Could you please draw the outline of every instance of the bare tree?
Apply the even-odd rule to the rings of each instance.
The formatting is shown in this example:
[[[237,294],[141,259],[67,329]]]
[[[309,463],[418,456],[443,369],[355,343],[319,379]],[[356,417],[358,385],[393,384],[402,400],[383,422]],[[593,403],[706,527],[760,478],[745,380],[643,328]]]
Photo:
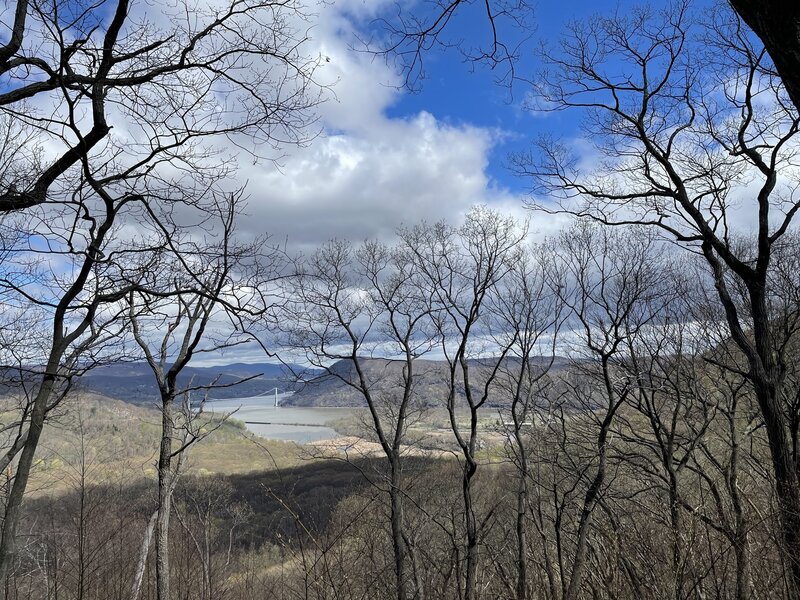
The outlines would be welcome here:
[[[712,347],[709,339],[702,334],[702,322],[690,319],[693,305],[702,294],[702,290],[681,273],[679,268],[668,267],[661,272],[661,277],[670,290],[664,295],[658,321],[654,326],[645,328],[636,336],[625,340],[626,358],[620,362],[620,369],[631,379],[633,390],[612,432],[623,442],[614,456],[614,460],[632,465],[633,470],[643,474],[632,478],[645,490],[660,489],[658,501],[666,504],[663,520],[670,536],[668,571],[662,594],[677,598],[685,598],[698,583],[698,578],[693,576],[692,554],[697,554],[691,546],[694,538],[684,525],[684,518],[693,519],[692,513],[684,514],[686,503],[684,495],[696,495],[686,481],[696,455],[716,415],[717,399],[707,383],[709,368],[702,359]],[[679,267],[688,267],[691,274],[690,263],[678,262]]]
[[[404,509],[407,484],[405,478],[406,435],[409,427],[427,407],[418,392],[419,364],[418,360],[430,351],[436,341],[431,319],[431,299],[417,286],[419,269],[403,248],[387,246],[377,242],[367,242],[355,249],[346,242],[332,241],[321,248],[301,266],[280,320],[286,334],[286,345],[294,351],[300,351],[308,363],[325,371],[328,377],[338,379],[357,392],[369,408],[370,428],[376,437],[386,461],[388,472],[376,485],[384,485],[390,502],[390,521],[397,595],[398,599],[423,598],[425,591],[418,580],[412,580],[408,563],[415,560],[413,544],[406,528]]]
[[[535,156],[519,156],[518,167],[545,189],[561,198],[559,210],[539,203],[544,210],[557,210],[609,224],[635,224],[653,227],[691,251],[702,255],[711,273],[732,339],[747,359],[747,378],[753,387],[769,439],[777,495],[779,499],[783,542],[790,560],[788,582],[791,598],[800,596],[800,474],[797,457],[797,410],[784,396],[788,341],[796,335],[793,325],[778,331],[773,324],[786,321],[773,300],[772,265],[776,249],[786,236],[798,207],[795,182],[797,115],[784,101],[784,92],[762,48],[754,44],[737,22],[724,19],[725,13],[716,13],[714,21],[704,24],[702,43],[711,49],[703,55],[693,34],[687,6],[682,4],[661,14],[643,8],[627,17],[601,18],[575,26],[560,50],[549,58],[552,68],[538,91],[557,108],[584,110],[587,133],[603,157],[599,171],[582,171],[566,146],[545,139]],[[742,197],[756,232],[753,244],[739,244],[734,236],[734,204]],[[696,76],[700,59],[713,66],[707,77]]]
[[[35,275],[45,274],[51,265],[36,264],[39,249],[31,248],[33,240],[29,237],[12,260],[5,262],[2,282],[15,310],[29,305],[50,320],[53,329],[36,340],[42,343],[26,346],[21,354],[6,347],[4,357],[15,362],[4,364],[4,369],[16,368],[21,375],[17,391],[21,399],[18,416],[10,425],[14,431],[3,451],[2,464],[16,466],[4,508],[3,530],[0,542],[0,573],[6,574],[14,553],[16,529],[20,516],[20,508],[46,417],[63,399],[71,388],[75,378],[100,360],[109,358],[115,351],[109,349],[109,342],[119,338],[124,326],[124,312],[114,305],[125,295],[126,283],[121,285],[107,264],[97,265],[93,259],[78,260],[76,279],[70,280],[70,259],[75,257],[66,249],[59,258],[66,257],[67,274],[44,283],[37,276],[17,277],[21,273],[31,272]],[[34,330],[18,331],[23,336]],[[27,262],[32,254],[34,264]]]
[[[580,482],[585,478],[585,487],[574,534],[574,548],[571,563],[566,569],[562,558],[561,596],[568,600],[578,598],[586,577],[594,515],[608,485],[611,437],[618,414],[635,389],[635,378],[630,377],[621,366],[647,328],[658,325],[666,298],[664,279],[664,254],[653,237],[634,231],[620,232],[579,224],[560,237],[558,268],[563,277],[560,292],[576,327],[573,354],[579,360],[574,364],[572,376],[563,380],[565,410],[586,412],[585,430],[577,431],[577,420],[572,428],[578,447],[585,444],[589,463],[572,467]],[[565,455],[569,461],[577,461],[583,452],[573,452],[575,456]]]
[[[450,422],[462,459],[462,496],[464,513],[465,543],[463,597],[467,600],[476,599],[479,544],[482,531],[493,516],[493,510],[479,518],[473,495],[474,480],[478,467],[480,410],[486,405],[503,363],[517,339],[512,335],[497,347],[489,341],[490,322],[483,316],[489,305],[489,298],[511,270],[520,253],[520,245],[526,234],[512,219],[481,207],[471,210],[461,227],[455,228],[442,223],[433,225],[423,224],[400,234],[408,254],[413,256],[420,273],[419,285],[432,299],[440,338],[439,343],[447,365],[447,393],[446,404]],[[466,426],[459,422],[465,407],[468,420]]]
[[[533,428],[538,417],[547,405],[546,399],[551,383],[547,376],[556,359],[558,334],[565,312],[563,302],[553,284],[552,258],[545,245],[525,250],[514,263],[510,271],[489,299],[488,310],[495,322],[493,336],[497,338],[497,347],[509,347],[508,359],[501,367],[497,385],[510,402],[510,407],[501,409],[501,425],[509,440],[509,454],[517,470],[516,507],[516,585],[515,592],[517,600],[524,600],[529,597],[528,520],[531,468],[528,449],[529,435],[535,435]],[[505,422],[504,411],[510,412],[510,422]]]
[[[110,346],[89,343],[107,335],[113,322],[108,313],[133,290],[142,287],[142,274],[162,259],[179,224],[199,229],[208,223],[208,196],[219,191],[233,167],[230,153],[221,154],[212,141],[220,136],[255,152],[307,139],[311,111],[320,98],[312,78],[319,59],[305,55],[305,9],[294,2],[236,0],[203,8],[189,4],[133,6],[126,0],[77,5],[66,1],[47,5],[19,0],[8,40],[0,51],[0,69],[7,83],[0,97],[4,145],[21,151],[2,155],[0,204],[5,251],[0,274],[4,301],[20,307],[30,304],[40,307],[47,318],[48,339],[34,361],[31,400],[6,455],[17,463],[5,511],[0,549],[0,574],[6,574],[13,556],[20,508],[46,416],[71,378]]]
[[[264,240],[241,244],[234,241],[234,229],[241,196],[230,195],[219,200],[218,217],[221,222],[216,235],[202,241],[171,239],[170,244],[176,248],[171,262],[160,262],[158,273],[152,273],[153,285],[146,290],[131,291],[127,298],[132,334],[156,380],[160,396],[161,436],[158,460],[158,506],[155,524],[157,589],[159,600],[170,599],[169,534],[173,495],[188,448],[215,429],[200,421],[207,392],[224,385],[219,383],[198,383],[182,381],[182,373],[197,354],[216,353],[253,340],[242,323],[259,317],[265,309],[260,290],[266,288],[275,273],[268,268],[270,258],[263,249],[266,245]],[[201,396],[200,402],[193,405],[192,396]],[[182,399],[182,407],[176,407],[176,401]]]

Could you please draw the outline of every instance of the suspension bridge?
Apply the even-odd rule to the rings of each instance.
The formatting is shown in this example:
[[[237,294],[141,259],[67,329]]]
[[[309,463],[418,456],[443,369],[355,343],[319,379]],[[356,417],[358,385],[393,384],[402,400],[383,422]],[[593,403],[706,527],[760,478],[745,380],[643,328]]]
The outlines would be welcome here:
[[[252,398],[270,397],[274,398],[274,407],[279,407],[281,401],[293,395],[294,391],[285,390],[281,391],[277,386],[255,396],[251,397]]]

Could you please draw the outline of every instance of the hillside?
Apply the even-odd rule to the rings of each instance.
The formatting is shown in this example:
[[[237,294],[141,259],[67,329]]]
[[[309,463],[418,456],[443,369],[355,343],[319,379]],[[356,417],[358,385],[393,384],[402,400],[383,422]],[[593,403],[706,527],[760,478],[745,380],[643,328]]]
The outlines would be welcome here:
[[[297,390],[294,395],[284,401],[285,406],[364,407],[366,403],[362,395],[346,382],[358,382],[357,374],[351,361],[341,360],[330,367],[331,372],[320,375],[310,380]],[[419,360],[414,363],[415,367],[415,379],[414,396],[416,401],[428,406],[443,406],[447,397],[448,365],[443,361]],[[378,401],[396,397],[402,388],[404,362],[377,358],[361,358],[361,364],[366,378]],[[473,371],[473,388],[478,394],[478,388],[488,372],[486,361],[476,359],[470,361]],[[569,361],[561,357],[555,357],[552,372],[564,371]],[[501,406],[504,402],[496,391],[494,397],[490,394],[488,401],[489,406]],[[550,360],[537,358],[532,361],[534,368]],[[510,367],[513,359],[509,359],[506,365]],[[458,401],[464,401],[463,396]]]
[[[85,480],[91,483],[129,483],[141,478],[152,480],[155,476],[155,464],[160,436],[160,414],[157,410],[90,393],[72,393],[47,422],[37,454],[30,493],[34,496],[72,489]],[[185,468],[186,473],[195,475],[247,473],[271,468],[275,466],[288,467],[307,462],[298,446],[290,442],[266,440],[253,436],[240,421],[230,419],[221,425],[208,417],[209,435],[190,448]],[[5,416],[10,400],[0,400],[0,417]]]
[[[309,407],[366,407],[364,396],[345,382],[357,382],[357,375],[351,362],[343,359],[330,367],[330,373],[319,374],[320,370],[266,363],[253,364],[239,363],[207,367],[186,367],[179,378],[180,386],[201,386],[214,384],[218,386],[209,393],[210,400],[250,397],[269,394],[277,387],[282,391],[296,391],[282,402],[286,406]],[[152,371],[145,362],[125,362],[94,368],[75,381],[75,389],[82,392],[119,400],[136,405],[151,407],[158,402],[158,391]],[[414,400],[428,406],[443,406],[447,396],[448,367],[445,361],[416,360]],[[402,387],[404,362],[379,358],[361,358],[363,370],[377,401],[395,400]],[[477,394],[489,369],[487,360],[471,359],[473,389]],[[564,357],[555,357],[551,373],[564,372],[570,363]],[[498,390],[489,396],[488,405],[501,407],[504,403]],[[532,360],[534,370],[550,360],[542,357]],[[8,375],[6,389],[0,389],[0,396],[10,392],[13,377]],[[296,374],[302,372],[305,382],[296,382]],[[508,359],[505,366],[514,370],[513,359]],[[198,391],[194,394],[198,399],[202,392]],[[502,386],[502,372],[498,379]]]
[[[291,389],[293,378],[288,368],[282,365],[266,363],[255,364],[235,363],[234,364],[206,367],[186,367],[179,378],[179,386],[200,386],[213,384],[226,387],[218,387],[209,393],[210,399],[221,399],[247,397],[259,395],[278,387],[282,390]],[[132,362],[99,367],[90,371],[79,380],[79,389],[140,405],[149,405],[158,399],[158,391],[153,374],[145,362]]]

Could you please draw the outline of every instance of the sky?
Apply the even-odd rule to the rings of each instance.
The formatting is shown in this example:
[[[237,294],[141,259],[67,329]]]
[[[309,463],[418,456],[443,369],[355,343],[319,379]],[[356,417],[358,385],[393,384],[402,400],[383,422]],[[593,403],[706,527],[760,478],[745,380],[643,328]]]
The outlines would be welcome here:
[[[568,137],[581,135],[576,115],[565,113],[536,113],[523,106],[530,86],[521,84],[510,87],[496,81],[499,74],[482,65],[470,65],[456,49],[435,48],[425,55],[426,78],[409,91],[395,65],[379,57],[352,49],[359,39],[382,35],[374,21],[394,9],[394,2],[383,0],[336,0],[320,8],[311,33],[313,46],[326,58],[319,78],[330,85],[330,98],[319,109],[322,134],[304,148],[288,148],[278,165],[241,161],[239,179],[248,183],[249,217],[240,221],[240,230],[256,235],[268,231],[278,240],[287,240],[290,247],[306,253],[332,238],[342,238],[357,243],[370,238],[391,239],[398,226],[445,219],[456,224],[471,207],[481,203],[530,221],[532,236],[548,235],[562,228],[567,218],[535,214],[524,208],[529,183],[509,171],[508,153],[527,149],[535,136],[546,132]],[[569,20],[586,18],[598,12],[618,10],[618,4],[574,0],[566,5],[544,1],[535,9],[532,28],[517,65],[521,77],[532,77],[540,66],[534,54],[537,43],[554,43]],[[487,21],[474,12],[467,12],[448,29],[448,39],[479,39],[487,34]],[[211,357],[206,362],[261,361],[264,356],[256,346],[237,348],[223,358]],[[499,34],[519,37],[519,31],[508,27]]]
[[[245,183],[250,202],[238,227],[243,235],[271,234],[276,241],[286,240],[291,248],[307,252],[334,237],[358,243],[366,239],[391,239],[399,226],[444,219],[456,224],[473,205],[483,204],[529,220],[534,238],[558,231],[567,219],[526,211],[529,182],[513,174],[508,167],[508,153],[527,150],[537,135],[544,134],[580,141],[579,113],[571,112],[536,112],[526,104],[531,87],[522,81],[510,87],[496,81],[505,71],[492,71],[485,65],[466,62],[459,50],[487,39],[489,29],[479,1],[470,3],[447,28],[444,39],[454,43],[452,48],[435,47],[424,55],[426,77],[407,90],[395,64],[371,53],[354,50],[360,40],[373,38],[379,48],[385,31],[377,22],[397,10],[396,0],[308,0],[311,13],[307,54],[324,57],[316,77],[327,89],[327,101],[319,106],[319,135],[302,147],[286,146],[277,162],[255,161],[244,153],[238,155],[237,186]],[[501,19],[497,36],[509,44],[520,43],[517,75],[533,80],[541,66],[536,50],[540,44],[555,45],[568,22],[623,11],[635,2],[631,0],[572,0],[563,3],[542,1],[535,6],[527,28],[521,29]],[[424,0],[401,0],[403,10],[417,11]],[[695,6],[703,7],[708,0],[695,0]],[[142,11],[151,5],[141,2]]]
[[[527,150],[537,135],[545,134],[577,141],[581,137],[580,116],[574,112],[538,112],[525,105],[531,87],[522,82],[510,87],[496,81],[498,73],[481,64],[466,63],[458,48],[434,48],[425,55],[426,77],[409,91],[394,63],[352,48],[360,40],[383,35],[375,21],[397,9],[392,0],[336,0],[319,7],[311,33],[313,49],[326,58],[318,77],[331,88],[329,100],[319,107],[321,135],[303,148],[288,148],[278,164],[240,162],[239,179],[248,183],[249,217],[240,221],[240,230],[255,235],[268,232],[294,249],[307,253],[334,237],[356,242],[374,238],[390,240],[399,226],[443,219],[456,224],[473,205],[483,204],[530,221],[529,229],[534,239],[559,231],[569,219],[526,210],[523,203],[530,198],[528,181],[512,173],[508,165],[509,153]],[[625,1],[573,0],[565,3],[541,2],[535,7],[527,40],[521,40],[518,29],[507,27],[499,30],[500,37],[522,42],[517,72],[521,78],[534,78],[541,65],[535,52],[539,44],[555,45],[569,22],[624,10]],[[487,21],[475,11],[465,13],[447,29],[448,40],[482,40],[487,34]],[[220,362],[264,360],[259,349],[242,347]]]
[[[245,229],[257,234],[266,231],[305,250],[334,237],[358,242],[368,238],[390,238],[399,225],[444,218],[456,222],[474,204],[486,204],[521,217],[531,216],[523,208],[529,183],[509,172],[508,153],[526,149],[537,134],[550,131],[566,137],[577,135],[578,127],[573,115],[562,113],[534,113],[523,106],[529,89],[524,83],[510,87],[496,83],[497,74],[484,65],[466,63],[457,48],[435,48],[425,55],[426,78],[412,91],[405,88],[395,65],[368,53],[352,50],[357,40],[382,35],[374,20],[395,10],[394,3],[381,0],[339,0],[320,7],[311,35],[313,44],[329,61],[324,63],[319,78],[330,85],[331,98],[320,107],[322,134],[305,148],[289,148],[279,165],[242,163],[239,178],[247,181],[250,199]],[[536,7],[518,65],[520,76],[533,76],[538,68],[534,47],[541,42],[553,42],[569,20],[584,18],[599,11],[615,10],[616,4],[577,0],[568,3],[542,2]],[[469,7],[447,30],[448,40],[481,40],[488,34],[486,19]],[[531,227],[535,234],[547,234],[558,227],[561,220],[536,214]],[[501,23],[500,36],[520,42],[520,30]]]

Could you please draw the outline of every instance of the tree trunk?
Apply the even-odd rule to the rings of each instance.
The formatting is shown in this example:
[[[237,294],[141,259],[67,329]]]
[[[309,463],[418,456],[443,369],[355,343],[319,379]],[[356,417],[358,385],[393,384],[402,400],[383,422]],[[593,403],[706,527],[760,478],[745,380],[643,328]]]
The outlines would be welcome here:
[[[605,480],[606,470],[606,446],[608,430],[610,426],[610,417],[607,417],[600,430],[597,443],[599,455],[598,469],[586,493],[579,523],[575,555],[567,589],[565,595],[565,600],[572,600],[578,596],[584,578],[588,545],[588,537],[592,524],[594,509],[600,493],[601,488]]]
[[[669,487],[670,519],[672,539],[671,541],[672,549],[673,585],[673,599],[680,600],[683,598],[683,585],[684,573],[683,554],[681,544],[681,531],[682,527],[681,520],[680,508],[678,504],[677,479],[674,471],[670,470],[669,475]]]
[[[476,597],[475,593],[477,568],[477,546],[478,538],[477,525],[474,511],[471,482],[476,470],[476,466],[471,456],[469,456],[465,465],[462,486],[465,514],[465,521],[467,541],[466,552],[466,575],[464,600],[474,600]]]
[[[169,528],[174,477],[172,471],[172,441],[174,425],[172,415],[172,399],[164,397],[162,401],[162,436],[160,448],[158,467],[158,509],[156,527],[156,566],[157,596],[158,600],[170,600],[169,542]]]
[[[519,478],[517,494],[516,532],[517,536],[517,579],[516,596],[517,600],[527,600],[528,579],[527,574],[527,534],[526,527],[527,505],[527,497],[528,491],[527,487],[528,471],[527,459],[525,453],[524,443],[520,435],[518,422],[515,426],[515,436],[519,453]]]
[[[403,537],[404,523],[403,506],[401,494],[401,473],[397,462],[399,458],[396,454],[391,461],[391,476],[390,491],[391,513],[391,525],[397,587],[397,600],[408,600],[408,594],[406,578],[406,547]]]
[[[414,541],[409,538],[404,532],[403,537],[407,553],[411,566],[415,587],[414,600],[425,600],[426,596],[424,583],[421,568],[414,545]]]
[[[747,24],[759,37],[770,55],[791,99],[800,112],[800,4],[795,0],[729,0],[731,5]]]
[[[759,258],[760,270],[750,277],[741,279],[747,287],[752,328],[752,342],[745,336],[734,304],[728,292],[721,265],[711,250],[710,244],[704,244],[703,252],[714,273],[715,286],[726,313],[726,319],[735,342],[747,358],[749,369],[748,378],[751,382],[765,427],[773,467],[783,550],[787,561],[786,578],[787,597],[793,600],[800,600],[800,465],[796,461],[787,416],[782,405],[782,390],[784,375],[777,362],[772,330],[773,321],[768,308],[767,276],[768,260]]]
[[[17,472],[12,484],[10,493],[7,500],[0,541],[0,580],[4,580],[8,576],[16,551],[16,532],[20,517],[22,503],[39,440],[43,429],[47,410],[47,403],[52,394],[55,387],[55,373],[58,367],[57,361],[51,358],[41,385],[35,398],[30,418],[30,423],[24,446],[17,467]]]
[[[136,569],[134,576],[134,580],[131,592],[131,600],[138,600],[146,568],[150,548],[158,514],[158,510],[156,510],[149,519],[143,538]]]
[[[727,484],[734,512],[735,531],[733,540],[736,563],[736,600],[749,600],[751,587],[750,560],[748,534],[750,527],[740,494],[738,481],[739,465],[739,439],[736,415],[737,403],[734,395],[732,409],[729,415],[729,428],[731,439],[731,451],[727,477]]]
[[[736,600],[750,600],[750,588],[751,582],[748,538],[746,529],[738,535],[735,542],[735,554],[737,570],[736,571]]]
[[[769,378],[756,370],[754,381],[756,395],[764,421],[770,448],[776,487],[784,553],[787,561],[787,596],[793,600],[800,600],[800,484],[797,467],[794,463],[783,416],[779,410],[778,401],[779,394],[778,386],[768,384]]]

